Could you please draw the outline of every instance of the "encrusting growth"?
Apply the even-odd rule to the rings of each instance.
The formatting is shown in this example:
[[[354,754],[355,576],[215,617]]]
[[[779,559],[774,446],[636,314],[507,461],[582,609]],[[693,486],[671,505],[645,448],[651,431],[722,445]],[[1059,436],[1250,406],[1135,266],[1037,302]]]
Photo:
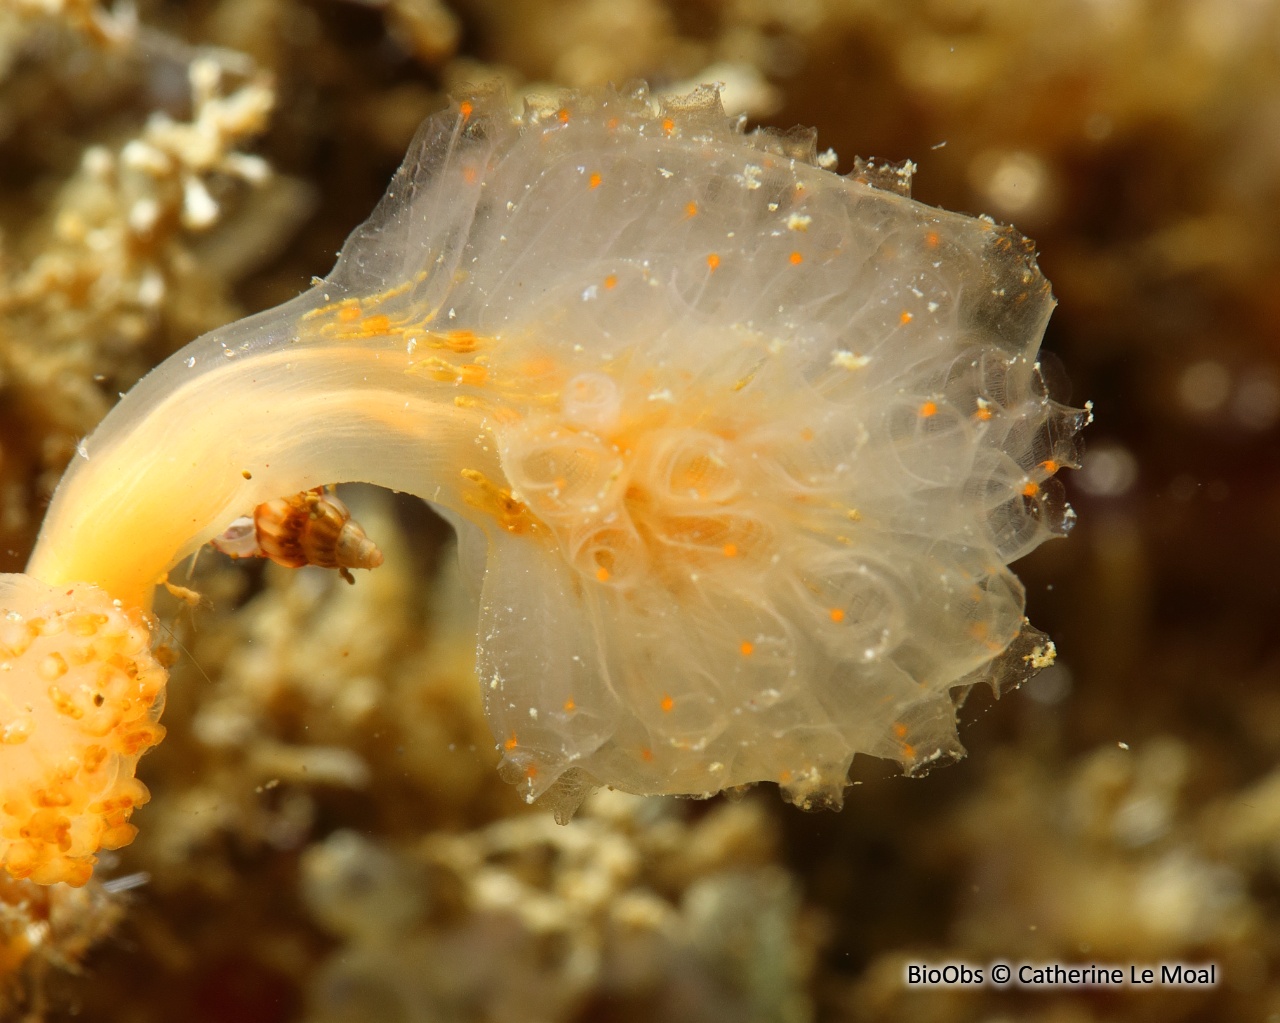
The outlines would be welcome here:
[[[487,712],[509,776],[530,800],[549,792],[563,816],[592,785],[695,796],[768,779],[800,806],[838,805],[854,753],[894,758],[912,772],[958,754],[953,689],[1017,683],[1052,658],[1052,646],[1023,621],[1024,593],[1007,565],[1072,522],[1054,473],[1073,464],[1075,437],[1090,415],[1048,398],[1034,356],[1053,301],[1029,243],[1007,227],[926,207],[907,198],[909,170],[861,163],[845,178],[818,167],[811,134],[743,133],[710,88],[656,105],[643,90],[573,94],[513,117],[501,95],[479,95],[425,122],[378,210],[350,238],[332,275],[292,302],[203,336],[142,380],[85,443],[57,492],[26,575],[0,577],[0,861],[13,876],[83,883],[98,851],[130,840],[129,812],[147,796],[133,775],[139,755],[159,740],[164,671],[149,649],[151,591],[174,564],[206,543],[284,562],[370,568],[382,558],[316,487],[355,480],[421,495],[456,524],[464,564],[481,590],[478,667]]]
[[[0,605],[30,609],[26,616],[10,610],[0,622],[0,704],[4,710],[0,729],[0,841],[5,869],[12,875],[46,883],[61,881],[82,885],[91,876],[94,851],[128,845],[137,830],[128,820],[134,807],[147,801],[147,789],[132,776],[138,757],[162,738],[165,730],[158,724],[167,672],[151,652],[152,636],[143,612],[125,608],[95,587],[82,584],[54,589],[26,576],[5,576],[0,587]]]

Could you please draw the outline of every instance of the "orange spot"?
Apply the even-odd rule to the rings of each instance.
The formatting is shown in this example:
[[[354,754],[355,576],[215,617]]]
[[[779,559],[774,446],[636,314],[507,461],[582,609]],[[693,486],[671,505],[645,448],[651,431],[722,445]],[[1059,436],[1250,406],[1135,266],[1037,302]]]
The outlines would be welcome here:
[[[644,747],[646,748],[641,748],[640,753],[641,758],[646,762],[651,762],[653,759],[653,754],[651,749]]]
[[[518,744],[516,733],[513,731],[508,739],[504,743],[504,749],[509,751],[515,748]]]
[[[45,808],[56,808],[69,806],[73,802],[71,797],[66,791],[51,791],[47,789],[37,789],[34,794],[36,805]]]
[[[902,751],[905,757],[909,759],[915,759],[916,753],[913,745],[906,743],[902,743]]]
[[[664,713],[668,713],[674,708],[674,699],[668,694],[664,694],[660,702],[660,708]]]
[[[616,287],[618,280],[617,275],[609,274],[604,280],[603,285],[606,290],[611,290]]]
[[[925,237],[925,242],[928,248],[935,248],[939,245],[940,237],[937,231],[930,230]]]
[[[463,384],[474,386],[480,386],[484,384],[487,378],[488,371],[486,367],[476,364],[465,364],[459,368],[459,381]]]
[[[1049,474],[1051,475],[1057,472],[1061,467],[1060,463],[1053,459],[1047,459],[1041,463],[1041,467]]]
[[[475,167],[468,166],[464,168],[463,173],[464,182],[469,185],[474,184],[479,176]]]
[[[907,727],[901,722],[895,722],[893,726],[893,732],[895,736],[900,739],[904,738],[907,733]]]
[[[743,657],[748,657],[752,655],[754,651],[754,644],[749,641],[744,640],[739,647],[740,652]]]
[[[602,566],[597,569],[595,574],[598,581],[602,582],[606,582],[610,579],[610,574],[607,568]]]
[[[602,180],[600,173],[592,173],[589,178],[589,187],[592,189],[598,188]]]
[[[526,779],[531,780],[537,776],[538,772],[538,768],[536,764],[529,764],[525,771],[525,775]]]
[[[714,272],[720,264],[720,259],[719,255],[715,253],[710,253],[706,258],[707,265],[710,271]]]
[[[1023,487],[1021,492],[1024,497],[1029,498],[1035,497],[1039,491],[1039,486],[1033,481],[1028,481]]]
[[[664,118],[661,125],[664,133],[669,136],[674,132],[675,126],[674,120],[670,118]]]
[[[562,108],[557,111],[556,117],[560,123],[565,124],[569,122],[570,118],[570,113],[567,108]]]
[[[698,211],[698,206],[696,202],[690,200],[685,207],[685,213],[687,219],[697,215]]]
[[[899,321],[901,325],[905,325],[911,322],[913,318],[913,314],[905,310],[900,314]]]
[[[448,347],[453,351],[460,354],[471,352],[477,347],[478,342],[476,336],[471,330],[459,329],[450,332],[445,336]]]
[[[981,407],[974,413],[974,418],[975,418],[981,421],[987,421],[992,418],[992,414],[989,408]]]
[[[969,631],[970,635],[974,638],[980,640],[985,639],[989,631],[987,623],[978,621],[970,624]]]
[[[571,713],[576,710],[576,704],[573,698],[569,697],[565,702],[563,706],[564,712]]]
[[[929,418],[937,414],[938,410],[936,403],[930,400],[923,403],[919,409],[919,414],[921,418]]]
[[[619,125],[619,119],[616,117],[612,117],[607,120],[606,125],[607,130],[614,131]]]
[[[470,119],[474,109],[473,104],[469,101],[464,101],[460,104],[459,111],[464,122]]]
[[[815,436],[814,429],[807,427],[801,429],[800,434],[801,439],[807,442],[809,442],[813,440]]]
[[[362,324],[363,331],[368,334],[375,334],[386,333],[390,328],[390,320],[386,315],[376,314],[365,318]]]
[[[793,251],[790,253],[789,260],[793,265],[797,265],[803,262],[804,256],[798,251]]]
[[[839,623],[843,621],[845,617],[845,612],[842,608],[831,608],[829,612],[830,619],[835,623]]]
[[[358,302],[351,301],[342,305],[337,314],[340,322],[352,322],[360,317],[361,313],[360,307]]]
[[[731,558],[736,556],[738,552],[736,545],[733,543],[727,543],[723,546],[722,550],[725,557]]]
[[[84,718],[84,711],[74,703],[72,699],[56,685],[51,685],[48,690],[49,699],[58,713],[76,720]],[[48,667],[50,663],[50,658],[46,658],[40,669],[40,673],[46,678],[52,673]],[[61,655],[49,655],[52,657]]]
[[[792,779],[792,772],[789,770],[784,770],[779,776],[779,784],[786,784]]]

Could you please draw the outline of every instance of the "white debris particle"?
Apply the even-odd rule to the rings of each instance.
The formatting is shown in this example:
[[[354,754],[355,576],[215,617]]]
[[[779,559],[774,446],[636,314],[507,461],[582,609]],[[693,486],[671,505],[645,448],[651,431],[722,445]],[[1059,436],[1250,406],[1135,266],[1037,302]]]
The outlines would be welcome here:
[[[1053,665],[1056,659],[1056,645],[1050,640],[1041,645],[1034,648],[1029,654],[1025,655],[1024,659],[1033,669],[1042,670]]]
[[[188,175],[183,182],[183,204],[181,218],[183,224],[190,229],[199,230],[208,228],[218,220],[219,207],[200,178]]]
[[[863,368],[871,361],[869,356],[859,355],[847,350],[837,350],[832,354],[831,365],[850,370],[855,370]]]
[[[136,234],[144,234],[150,232],[157,222],[160,214],[160,207],[158,201],[152,197],[145,197],[135,202],[129,211],[128,218],[129,228]]]

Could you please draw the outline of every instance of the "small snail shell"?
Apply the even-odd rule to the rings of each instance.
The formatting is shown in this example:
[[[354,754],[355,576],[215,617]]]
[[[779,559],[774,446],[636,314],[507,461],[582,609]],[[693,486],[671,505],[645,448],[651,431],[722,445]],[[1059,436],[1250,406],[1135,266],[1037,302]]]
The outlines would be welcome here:
[[[317,566],[337,569],[348,582],[353,582],[349,568],[373,569],[383,563],[383,555],[340,499],[322,487],[259,504],[251,515],[237,519],[211,545],[232,557],[265,557],[285,567]]]

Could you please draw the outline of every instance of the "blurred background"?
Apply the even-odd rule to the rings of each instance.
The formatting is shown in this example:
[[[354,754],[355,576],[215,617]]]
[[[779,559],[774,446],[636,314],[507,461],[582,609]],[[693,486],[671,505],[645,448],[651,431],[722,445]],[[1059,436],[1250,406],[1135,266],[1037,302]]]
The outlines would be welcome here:
[[[145,370],[205,330],[291,297],[329,269],[345,235],[373,209],[418,123],[471,83],[502,78],[510,95],[645,78],[660,92],[721,80],[727,107],[762,125],[813,125],[847,172],[856,156],[915,161],[917,199],[1014,224],[1035,239],[1060,303],[1044,342],[1062,397],[1096,404],[1082,469],[1065,480],[1080,520],[1073,534],[1020,562],[1031,620],[1058,642],[1058,664],[1000,702],[976,690],[961,710],[968,760],[913,781],[881,761],[859,760],[842,814],[800,814],[765,786],[738,801],[679,802],[600,793],[566,829],[499,782],[470,667],[474,634],[454,590],[447,529],[418,503],[358,490],[346,495],[388,562],[350,589],[324,573],[203,560],[193,579],[205,605],[160,607],[178,659],[165,718],[170,738],[141,764],[154,800],[134,817],[142,832],[80,891],[0,881],[0,1017],[21,1020],[433,1023],[437,1021],[943,1021],[1280,1020],[1280,272],[1280,4],[1272,0],[214,0],[103,5],[92,0],[0,0],[0,572],[21,570],[51,491],[77,442]],[[908,989],[907,963],[1218,963],[1214,989]]]

